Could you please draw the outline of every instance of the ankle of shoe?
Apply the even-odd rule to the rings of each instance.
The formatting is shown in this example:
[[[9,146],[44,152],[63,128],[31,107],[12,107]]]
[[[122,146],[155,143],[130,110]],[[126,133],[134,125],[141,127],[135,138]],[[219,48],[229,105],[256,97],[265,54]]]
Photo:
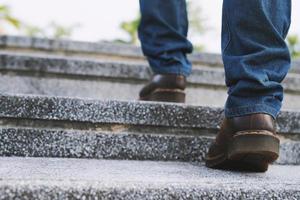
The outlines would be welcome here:
[[[179,89],[184,90],[186,87],[186,77],[182,75],[170,74],[157,74],[153,76],[152,83],[156,85],[157,88],[172,89]]]
[[[264,130],[269,131],[273,133],[277,132],[276,131],[275,121],[272,116],[271,116],[267,114],[253,114],[244,116],[238,117],[236,117],[228,119],[235,132],[249,130]]]

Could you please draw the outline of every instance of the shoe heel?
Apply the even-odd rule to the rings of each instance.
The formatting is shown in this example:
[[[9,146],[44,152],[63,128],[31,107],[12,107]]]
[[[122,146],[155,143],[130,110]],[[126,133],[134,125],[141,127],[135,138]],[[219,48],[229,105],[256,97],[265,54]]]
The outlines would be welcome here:
[[[228,148],[228,159],[232,160],[241,161],[249,163],[261,164],[272,163],[278,158],[279,154],[280,140],[272,133],[268,131],[245,131],[241,132],[237,132],[231,143]]]
[[[183,91],[175,90],[157,90],[150,95],[148,100],[151,101],[171,102],[180,103],[185,103],[185,96],[186,96],[184,92]]]

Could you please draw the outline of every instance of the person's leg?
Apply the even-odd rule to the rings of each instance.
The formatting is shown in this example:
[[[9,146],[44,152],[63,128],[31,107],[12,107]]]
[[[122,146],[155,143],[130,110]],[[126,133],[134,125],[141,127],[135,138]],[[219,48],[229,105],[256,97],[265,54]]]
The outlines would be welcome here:
[[[140,0],[141,20],[139,28],[139,36],[142,46],[143,53],[147,58],[154,75],[151,81],[140,91],[140,100],[160,101],[185,102],[185,96],[184,91],[186,83],[186,78],[191,72],[191,65],[186,56],[187,53],[191,53],[193,48],[191,43],[187,40],[188,22],[185,0]]]
[[[224,0],[223,6],[222,49],[223,58],[225,69],[226,83],[229,88],[228,93],[228,98],[225,107],[225,119],[215,141],[210,148],[206,158],[206,166],[214,168],[221,168],[258,171],[266,171],[269,164],[278,158],[279,150],[279,140],[276,135],[276,131],[274,122],[280,110],[283,97],[283,89],[281,83],[290,68],[290,55],[285,40],[290,24],[291,4],[291,0]]]
[[[223,17],[222,51],[226,77],[226,83],[229,88],[228,93],[229,96],[225,108],[225,114],[227,118],[256,113],[266,113],[276,118],[280,110],[283,97],[283,89],[281,83],[290,68],[290,57],[289,50],[285,42],[285,38],[289,29],[291,9],[291,0],[269,0],[265,1],[259,0],[224,0]]]
[[[191,72],[191,65],[186,56],[187,53],[191,53],[192,49],[192,44],[187,39],[188,24],[186,6],[185,0],[140,0],[141,20],[139,28],[139,37],[142,45],[142,49],[149,62],[152,69],[156,74],[172,74],[188,76]]]

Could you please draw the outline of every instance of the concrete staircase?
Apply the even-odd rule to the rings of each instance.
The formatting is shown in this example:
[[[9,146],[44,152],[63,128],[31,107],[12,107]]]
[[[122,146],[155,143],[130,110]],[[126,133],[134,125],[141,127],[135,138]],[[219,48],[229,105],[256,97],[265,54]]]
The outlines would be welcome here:
[[[138,91],[151,75],[146,63],[139,49],[131,46],[106,43],[92,43],[6,36],[1,36],[0,41],[0,167],[0,199],[300,199],[300,120],[300,64],[294,61],[292,72],[285,81],[284,86],[287,93],[285,107],[278,119],[278,130],[281,140],[281,154],[279,159],[266,174],[229,172],[208,169],[203,166],[204,155],[218,130],[223,114],[221,107],[226,97],[221,58],[217,55],[205,54],[197,54],[190,57],[195,66],[189,84],[187,104],[179,104],[136,101]]]

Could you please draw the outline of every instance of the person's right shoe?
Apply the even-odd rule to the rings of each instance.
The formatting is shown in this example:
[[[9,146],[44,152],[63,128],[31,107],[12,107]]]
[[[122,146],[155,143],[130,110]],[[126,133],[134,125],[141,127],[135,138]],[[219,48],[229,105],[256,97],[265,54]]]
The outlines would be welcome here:
[[[186,85],[186,80],[185,76],[172,74],[157,74],[152,77],[152,78],[150,82],[144,86],[140,92],[139,96],[139,100],[146,101],[154,101],[169,102],[184,103],[185,101],[185,92],[184,92]]]
[[[268,165],[278,159],[280,142],[278,137],[276,136],[275,123],[274,119],[270,115],[264,114],[253,114],[245,116],[232,118],[228,118],[224,120],[219,133],[216,138],[215,142],[211,145],[205,159],[206,161],[206,166],[210,168],[240,171],[264,172],[268,170]]]

